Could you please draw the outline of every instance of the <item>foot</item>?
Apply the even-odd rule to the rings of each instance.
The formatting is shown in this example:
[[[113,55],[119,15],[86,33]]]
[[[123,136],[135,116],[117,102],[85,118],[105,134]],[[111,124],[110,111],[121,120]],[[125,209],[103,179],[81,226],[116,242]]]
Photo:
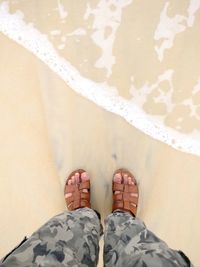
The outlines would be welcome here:
[[[119,169],[114,173],[113,180],[113,211],[119,210],[123,211],[127,211],[136,216],[137,211],[138,199],[139,196],[137,183],[133,175],[127,170],[123,169]]]
[[[90,208],[90,179],[88,173],[83,170],[79,169],[71,173],[68,178],[66,182],[64,194],[65,194],[65,198],[68,210],[72,211],[73,210],[86,207]]]

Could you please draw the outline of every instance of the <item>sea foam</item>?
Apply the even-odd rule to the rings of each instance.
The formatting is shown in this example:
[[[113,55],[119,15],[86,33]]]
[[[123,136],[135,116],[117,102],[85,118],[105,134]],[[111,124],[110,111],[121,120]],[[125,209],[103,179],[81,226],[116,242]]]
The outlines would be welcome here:
[[[199,141],[185,134],[180,133],[164,125],[160,122],[155,120],[144,112],[140,107],[118,95],[116,88],[109,87],[106,83],[97,83],[82,76],[80,74],[67,60],[61,57],[48,39],[47,36],[39,32],[32,24],[28,24],[24,22],[22,13],[17,11],[14,15],[9,13],[9,6],[7,2],[3,2],[0,6],[0,31],[7,36],[30,51],[48,66],[53,71],[58,74],[60,78],[64,80],[68,86],[79,94],[85,97],[106,110],[114,113],[124,118],[129,123],[146,134],[169,145],[178,150],[196,155],[200,155],[200,145]]]

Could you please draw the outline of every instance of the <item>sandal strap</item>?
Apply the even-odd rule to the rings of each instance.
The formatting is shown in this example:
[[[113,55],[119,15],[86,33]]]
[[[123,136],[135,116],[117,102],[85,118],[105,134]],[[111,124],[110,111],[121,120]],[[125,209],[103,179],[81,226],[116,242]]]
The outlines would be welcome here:
[[[69,210],[74,210],[78,208],[85,207],[91,208],[90,201],[90,192],[89,194],[90,186],[90,180],[82,182],[80,184],[70,185],[66,184],[65,190],[65,194],[70,193],[73,195],[65,199],[66,201],[67,206]],[[83,192],[84,188],[88,190],[88,192]]]
[[[115,182],[113,182],[113,191],[122,191],[123,193],[124,189],[124,184],[120,184]]]
[[[66,201],[67,206],[69,210],[72,210],[83,207],[88,207],[88,208],[92,207],[90,205],[90,197],[89,193],[82,193],[76,192],[78,193],[73,193],[72,196],[67,198]]]
[[[81,190],[84,189],[88,189],[89,191],[90,187],[90,180],[86,180],[88,181],[81,182],[79,185],[79,189]]]
[[[130,172],[124,169],[119,169],[121,170],[118,170],[114,173],[121,173],[123,176],[123,173],[127,173],[128,175],[132,177],[132,178],[135,183],[134,185],[126,184],[123,183],[124,181],[121,183],[116,183],[114,180],[112,184],[113,194],[113,200],[112,211],[118,210],[125,211],[132,213],[135,217],[137,210],[139,194],[138,190],[138,186],[134,177]],[[118,191],[118,192],[116,195],[115,192]],[[131,195],[134,194],[133,196]]]
[[[77,186],[75,185],[66,185],[65,190],[65,194],[68,193],[72,193],[76,191],[77,191]]]
[[[113,191],[118,191],[130,193],[138,193],[138,189],[137,185],[121,184],[114,182],[113,183]]]
[[[136,205],[138,204],[138,196],[131,196],[131,194],[129,193],[121,193],[117,194],[114,194],[113,197],[114,202],[117,201],[121,201],[123,202],[128,201]]]

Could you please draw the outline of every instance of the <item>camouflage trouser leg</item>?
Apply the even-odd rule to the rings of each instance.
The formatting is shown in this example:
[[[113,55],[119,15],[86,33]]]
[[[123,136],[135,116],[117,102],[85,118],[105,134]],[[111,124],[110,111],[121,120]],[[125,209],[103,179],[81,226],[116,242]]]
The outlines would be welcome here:
[[[108,267],[110,266],[123,267],[121,266],[127,267],[131,266],[140,267],[156,267],[160,266],[171,267],[180,267],[191,266],[188,259],[184,254],[182,255],[177,251],[170,249],[165,242],[156,237],[153,233],[149,231],[141,220],[135,218],[127,212],[117,212],[108,216],[105,222],[106,229],[105,230],[105,235],[104,239],[105,243],[104,248],[104,266]]]
[[[70,212],[65,212],[51,219],[37,231],[24,243],[18,248],[3,262],[2,267],[25,267],[29,266],[34,267],[38,266],[43,267],[50,267],[57,266],[55,267],[74,266],[96,266],[98,261],[99,247],[98,243],[100,235],[100,222],[98,216],[92,209],[84,208],[85,209],[80,209]]]

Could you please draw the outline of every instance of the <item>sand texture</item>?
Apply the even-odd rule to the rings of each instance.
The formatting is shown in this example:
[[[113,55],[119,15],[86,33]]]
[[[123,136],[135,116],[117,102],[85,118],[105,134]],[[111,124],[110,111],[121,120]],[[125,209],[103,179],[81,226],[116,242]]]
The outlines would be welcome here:
[[[77,168],[83,168],[88,171],[91,176],[92,207],[96,209],[101,213],[103,218],[111,212],[112,198],[111,184],[113,172],[118,168],[124,167],[133,172],[139,184],[140,195],[138,216],[145,221],[147,226],[174,249],[179,249],[185,252],[196,266],[200,265],[199,249],[200,245],[200,205],[200,179],[199,175],[200,157],[187,153],[182,152],[150,137],[129,124],[121,117],[104,109],[73,91],[64,81],[45,64],[23,47],[8,38],[4,34],[0,34],[0,99],[1,103],[0,108],[0,208],[1,212],[0,233],[0,258],[22,240],[24,236],[28,236],[50,218],[66,209],[63,194],[66,177],[70,172]],[[81,51],[80,44],[77,49],[72,38],[67,49],[60,52],[65,57],[69,59],[82,75],[96,82],[103,82],[106,78],[110,85],[117,86],[119,94],[130,101],[130,91],[125,89],[130,85],[131,68],[135,73],[135,81],[138,88],[144,83],[143,77],[153,84],[164,66],[168,66],[173,62],[177,77],[173,78],[178,90],[173,95],[175,103],[180,103],[189,94],[187,90],[197,82],[197,73],[192,73],[191,68],[180,68],[178,57],[182,62],[182,66],[186,66],[186,55],[180,56],[176,47],[170,55],[166,49],[166,63],[157,63],[152,51],[146,50],[144,46],[140,46],[141,52],[145,59],[149,56],[148,65],[137,67],[135,62],[140,62],[139,58],[128,63],[128,53],[121,57],[120,51],[120,41],[113,47],[118,62],[113,67],[113,73],[109,77],[109,69],[100,68],[95,70],[93,66],[101,51],[94,47],[88,53],[89,39],[82,39],[86,52]],[[182,110],[179,104],[169,114],[166,108],[153,102],[150,94],[143,107],[146,112],[163,116],[165,125],[176,129],[178,115],[188,119],[182,121],[181,127],[177,129],[182,133],[189,134],[194,130],[199,130],[199,120],[187,116],[188,110]],[[117,36],[121,40],[129,35],[127,24],[122,24]],[[38,26],[45,33],[50,25],[48,21],[42,20],[42,16],[37,20]],[[79,62],[83,53],[87,53],[91,63],[85,62],[84,68]],[[26,7],[27,13],[25,19],[31,18],[31,10],[34,1],[30,1],[30,6]],[[198,65],[200,61],[193,56],[189,65],[195,64],[195,69],[199,71]],[[127,50],[139,49],[138,44],[129,42],[127,46]],[[159,22],[152,19],[152,23],[145,35],[148,43],[148,32]],[[80,18],[76,15],[67,26],[73,31],[74,22]],[[131,16],[131,7],[124,10],[123,16]],[[189,33],[192,39],[196,35],[195,25]],[[151,8],[148,15],[152,18],[156,15]],[[188,55],[194,49],[190,43],[187,51]],[[181,86],[187,83],[186,89],[180,93]],[[177,7],[173,6],[170,14],[174,15]],[[184,82],[186,71],[191,78]],[[139,24],[135,24],[135,35],[136,29],[140,32]],[[199,100],[197,95],[194,101],[199,105]],[[13,12],[20,6],[13,6]],[[141,7],[133,11],[137,14]],[[181,37],[176,42],[184,42]],[[51,22],[56,24],[56,19]],[[183,5],[182,15],[185,9]],[[195,40],[195,46],[199,36]],[[81,12],[81,1],[79,7]],[[21,10],[23,5],[21,0]]]

